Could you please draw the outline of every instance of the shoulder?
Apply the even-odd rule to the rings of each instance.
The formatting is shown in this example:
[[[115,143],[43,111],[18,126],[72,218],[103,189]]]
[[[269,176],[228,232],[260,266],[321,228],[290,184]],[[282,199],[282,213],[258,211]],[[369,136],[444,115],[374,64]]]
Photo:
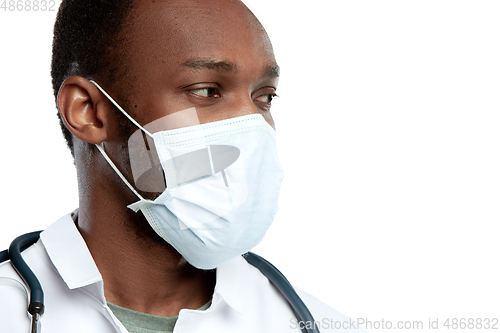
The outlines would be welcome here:
[[[0,303],[0,320],[2,328],[6,332],[14,333],[21,332],[25,332],[29,331],[29,321],[30,319],[27,311],[28,303],[28,289],[22,280],[12,266],[10,260],[0,263],[0,299],[2,300]],[[24,252],[32,252],[30,248]]]
[[[298,288],[295,288],[296,292],[311,312],[317,326],[321,332],[352,332],[367,333],[362,326],[357,324],[357,321],[352,319],[338,311],[306,292]],[[309,323],[302,323],[302,325],[306,325]],[[295,324],[298,326],[301,324],[297,323]]]
[[[301,332],[300,328],[308,325],[311,327],[315,324],[319,328],[321,332],[357,332],[362,333],[367,332],[358,326],[356,322],[322,302],[315,297],[300,289],[293,287],[311,313],[316,323],[299,323],[285,299],[278,289],[271,284],[270,280],[255,267],[244,260],[239,260],[238,266],[232,266],[237,269],[240,275],[238,280],[244,283],[246,292],[241,294],[248,299],[254,299],[249,303],[253,306],[258,306],[266,310],[267,313],[273,313],[273,319],[277,319],[281,316],[280,321],[286,322],[286,327],[289,331],[296,332]]]

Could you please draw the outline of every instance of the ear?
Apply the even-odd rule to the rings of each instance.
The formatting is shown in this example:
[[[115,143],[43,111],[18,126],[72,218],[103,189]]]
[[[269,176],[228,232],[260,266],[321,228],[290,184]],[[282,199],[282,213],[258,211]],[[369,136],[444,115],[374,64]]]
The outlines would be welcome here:
[[[57,107],[66,126],[73,135],[83,141],[94,144],[98,144],[106,140],[108,136],[107,121],[105,109],[107,102],[102,100],[102,95],[91,81],[79,76],[70,76],[64,81],[59,90],[57,98]]]

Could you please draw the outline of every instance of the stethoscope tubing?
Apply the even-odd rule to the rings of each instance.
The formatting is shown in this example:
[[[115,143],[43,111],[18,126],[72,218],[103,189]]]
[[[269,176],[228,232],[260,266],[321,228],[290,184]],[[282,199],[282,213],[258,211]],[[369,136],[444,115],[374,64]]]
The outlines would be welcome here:
[[[13,267],[22,279],[28,286],[30,290],[30,301],[28,311],[33,317],[36,314],[42,315],[44,311],[44,295],[43,290],[39,281],[22,257],[21,252],[28,247],[36,242],[39,238],[41,231],[36,231],[17,237],[11,244],[8,253]]]

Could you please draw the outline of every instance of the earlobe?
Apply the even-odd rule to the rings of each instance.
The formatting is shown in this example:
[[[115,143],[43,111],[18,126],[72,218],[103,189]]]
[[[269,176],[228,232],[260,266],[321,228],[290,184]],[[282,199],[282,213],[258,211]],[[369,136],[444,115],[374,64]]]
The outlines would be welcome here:
[[[106,120],[104,117],[105,112],[100,112],[103,105],[99,105],[98,100],[98,92],[95,86],[91,82],[84,78],[79,76],[71,76],[64,81],[59,90],[57,98],[57,107],[66,126],[72,134],[81,140],[94,144],[99,144],[107,139]]]

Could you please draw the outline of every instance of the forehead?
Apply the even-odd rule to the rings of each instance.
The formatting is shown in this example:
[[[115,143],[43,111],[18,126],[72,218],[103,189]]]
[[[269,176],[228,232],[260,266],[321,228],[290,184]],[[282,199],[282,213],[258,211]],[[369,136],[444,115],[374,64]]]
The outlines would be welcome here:
[[[271,43],[265,31],[258,20],[252,14],[240,1],[224,0],[194,0],[160,1],[138,1],[127,23],[124,33],[126,37],[126,52],[127,67],[138,75],[154,75],[161,71],[174,71],[182,64],[191,59],[206,59],[233,63],[243,70],[258,66],[273,65],[275,61]]]

